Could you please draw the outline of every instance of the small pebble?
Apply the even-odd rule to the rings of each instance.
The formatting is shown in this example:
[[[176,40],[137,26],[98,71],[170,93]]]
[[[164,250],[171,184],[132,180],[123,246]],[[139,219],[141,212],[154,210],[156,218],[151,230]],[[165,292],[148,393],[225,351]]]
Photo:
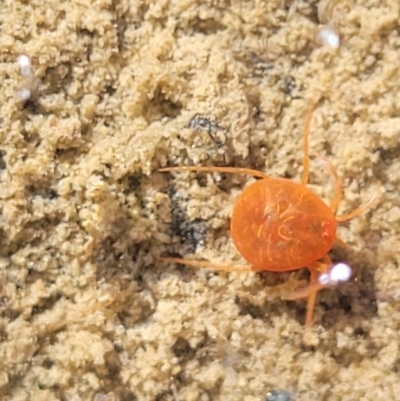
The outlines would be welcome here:
[[[272,390],[268,392],[266,396],[265,401],[292,401],[292,393],[286,390]]]
[[[339,48],[340,44],[340,39],[338,34],[331,28],[327,26],[325,26],[320,29],[318,33],[318,38],[324,46],[326,46],[335,49]]]

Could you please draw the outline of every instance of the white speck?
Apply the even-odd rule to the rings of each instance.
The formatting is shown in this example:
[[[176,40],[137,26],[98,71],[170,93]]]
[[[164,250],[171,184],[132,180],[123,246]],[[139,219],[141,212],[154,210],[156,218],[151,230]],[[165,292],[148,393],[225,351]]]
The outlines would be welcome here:
[[[351,276],[352,272],[352,270],[350,266],[345,263],[339,263],[337,264],[332,266],[331,270],[330,271],[331,280],[337,282],[345,282],[349,280]]]
[[[18,90],[17,96],[20,101],[26,101],[30,99],[31,95],[31,91],[29,89],[25,88],[24,88],[19,91]]]
[[[30,58],[26,55],[22,54],[23,55],[18,56],[17,60],[18,66],[19,64],[21,74],[25,76],[31,75],[31,62]]]
[[[326,286],[330,284],[330,277],[328,273],[322,273],[318,278],[319,283],[324,286]]]
[[[319,283],[324,286],[335,285],[341,282],[345,282],[349,280],[352,274],[352,270],[350,266],[345,263],[341,262],[333,265],[330,268],[327,272],[320,275],[318,279]]]
[[[339,36],[332,28],[328,27],[324,27],[319,31],[318,36],[323,45],[331,48],[336,49],[340,46],[340,40]]]

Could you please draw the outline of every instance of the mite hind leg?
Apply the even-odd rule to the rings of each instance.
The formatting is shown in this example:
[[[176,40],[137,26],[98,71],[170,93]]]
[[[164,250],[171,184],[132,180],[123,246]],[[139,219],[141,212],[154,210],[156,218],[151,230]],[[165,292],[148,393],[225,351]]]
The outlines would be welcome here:
[[[319,263],[313,265],[308,268],[310,272],[310,280],[308,285],[304,287],[297,290],[285,297],[286,300],[292,300],[307,299],[306,320],[306,326],[311,328],[313,321],[313,314],[315,306],[316,298],[317,293],[324,287],[319,283],[318,278],[319,274],[317,269],[322,268],[326,265]]]
[[[293,300],[308,298],[307,305],[306,322],[306,326],[311,327],[313,320],[313,313],[315,306],[316,296],[319,291],[323,289],[332,287],[342,282],[347,282],[350,278],[352,274],[352,270],[350,266],[345,263],[341,262],[333,264],[328,255],[325,255],[321,262],[317,262],[307,268],[310,270],[310,283],[305,287],[295,291],[285,298],[292,301]]]
[[[175,263],[194,267],[203,268],[210,268],[217,271],[229,272],[240,273],[246,273],[258,271],[251,266],[244,266],[222,265],[216,264],[211,262],[180,258],[170,257],[160,257],[159,260],[170,263]]]

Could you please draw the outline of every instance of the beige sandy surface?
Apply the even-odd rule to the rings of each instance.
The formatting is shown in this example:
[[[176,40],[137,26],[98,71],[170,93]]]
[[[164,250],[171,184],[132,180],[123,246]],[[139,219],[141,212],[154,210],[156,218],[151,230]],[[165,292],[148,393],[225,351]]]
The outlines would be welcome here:
[[[0,393],[3,400],[185,401],[228,400],[259,401],[272,389],[288,389],[296,400],[399,400],[400,343],[400,199],[400,37],[398,0],[328,0],[324,1],[258,0],[164,0],[32,1],[4,0],[0,7],[1,86],[0,99]],[[348,249],[333,249],[332,258],[350,262],[356,269],[356,280],[336,290],[324,291],[319,298],[312,332],[304,328],[305,303],[282,301],[281,295],[306,282],[304,273],[226,274],[158,262],[159,254],[177,254],[224,264],[241,263],[229,237],[229,217],[235,198],[252,177],[198,174],[160,174],[156,169],[168,165],[225,165],[258,168],[275,177],[301,178],[302,132],[306,108],[317,91],[323,95],[313,118],[311,148],[330,159],[343,179],[345,196],[338,213],[350,210],[370,198],[381,181],[385,190],[374,210],[339,227],[339,236],[350,245]],[[333,184],[325,167],[312,161],[311,188],[326,199],[332,198]],[[314,39],[320,24],[330,24],[342,36],[339,50],[324,47]],[[30,55],[35,76],[23,78],[15,61],[21,54]],[[27,86],[34,90],[32,101],[22,105],[15,93]],[[210,124],[206,130],[203,122],[197,115],[208,117]]]

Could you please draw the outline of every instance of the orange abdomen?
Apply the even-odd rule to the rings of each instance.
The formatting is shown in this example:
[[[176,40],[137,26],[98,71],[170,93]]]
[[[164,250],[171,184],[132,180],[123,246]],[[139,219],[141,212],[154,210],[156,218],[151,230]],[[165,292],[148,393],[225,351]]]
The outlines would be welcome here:
[[[241,255],[258,270],[279,271],[293,270],[307,266],[321,258],[331,249],[335,241],[336,229],[336,222],[335,217],[330,209],[320,198],[307,188],[290,180],[278,178],[268,178],[259,180],[247,187],[238,198],[234,208],[231,220],[231,234],[234,242]]]

